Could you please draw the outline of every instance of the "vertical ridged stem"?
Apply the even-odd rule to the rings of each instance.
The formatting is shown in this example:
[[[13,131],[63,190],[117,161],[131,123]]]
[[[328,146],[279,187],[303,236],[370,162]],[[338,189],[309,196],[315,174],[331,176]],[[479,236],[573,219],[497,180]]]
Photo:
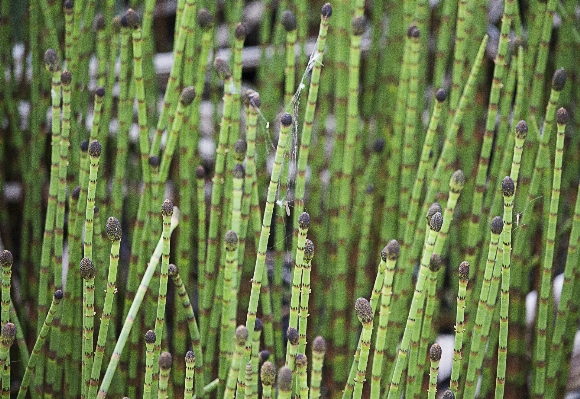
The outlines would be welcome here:
[[[363,328],[361,333],[360,346],[360,354],[356,377],[354,381],[355,385],[353,395],[353,399],[359,399],[362,397],[363,383],[364,385],[366,371],[370,350],[372,335],[374,313],[368,301],[363,298],[358,298],[355,305],[355,310]]]
[[[325,353],[326,353],[326,344],[324,340],[320,335],[314,339],[312,346],[312,358],[310,395],[310,399],[318,399],[322,393],[320,392],[322,377],[322,371]]]
[[[185,356],[185,368],[184,395],[184,399],[193,399],[194,389],[194,382],[196,363],[196,357],[192,351],[188,351]],[[203,385],[200,391],[203,392]]]
[[[393,284],[395,273],[395,268],[399,253],[399,243],[395,240],[391,240],[385,249],[386,261],[386,269],[383,280],[381,283],[381,299],[379,313],[379,318],[378,327],[375,340],[375,346],[373,355],[371,388],[370,395],[370,399],[378,399],[380,396],[381,383],[383,368],[383,363],[387,332],[388,321],[391,313],[390,309],[393,293]]]
[[[41,351],[47,336],[51,328],[52,322],[62,298],[62,291],[56,291],[54,296],[52,302],[34,346],[31,354],[26,366],[26,370],[21,382],[17,399],[24,399],[28,390],[31,378],[35,371],[37,363],[41,354]]]
[[[428,266],[439,229],[440,230],[443,221],[440,213],[436,212],[430,220],[430,231],[424,247],[419,274],[416,285],[404,332],[397,355],[396,362],[393,367],[393,372],[389,390],[388,399],[393,399],[399,396],[399,386],[402,382],[401,380],[403,372],[407,365],[407,361],[412,335],[415,329],[420,327],[420,319],[418,326],[416,323],[418,318],[422,313],[425,296],[425,282],[429,271]]]
[[[430,361],[429,386],[428,391],[428,399],[434,399],[437,391],[437,381],[439,370],[439,364],[441,356],[441,347],[437,344],[433,344],[430,349],[429,353]]]
[[[266,204],[263,217],[262,229],[258,246],[258,252],[252,280],[252,286],[246,321],[246,328],[248,328],[249,340],[251,343],[259,298],[260,290],[264,273],[267,244],[270,233],[272,216],[278,183],[279,183],[280,171],[284,157],[286,141],[292,125],[292,118],[290,114],[284,114],[281,118],[281,127],[274,162],[267,194]],[[249,352],[252,347],[247,347],[243,360],[249,360]],[[241,364],[247,363],[245,361]]]
[[[194,40],[194,25],[196,9],[196,0],[186,0],[184,10],[181,18],[177,36],[173,49],[174,59],[171,69],[169,78],[163,101],[163,107],[157,123],[156,132],[154,136],[149,155],[158,155],[161,143],[161,139],[165,129],[170,129],[173,122],[173,115],[170,115],[173,110],[175,102],[178,100],[182,70],[186,37],[190,38]]]
[[[309,389],[307,383],[307,360],[304,354],[299,353],[297,356],[297,370],[296,375],[297,379],[296,396],[295,394],[296,399],[308,399]]]
[[[463,345],[463,340],[465,329],[465,314],[467,289],[469,274],[469,263],[466,261],[460,265],[459,274],[459,285],[458,289],[456,313],[455,334],[453,353],[452,373],[451,374],[450,390],[454,393],[459,391],[459,383]],[[465,272],[465,266],[467,266],[467,275]]]
[[[303,272],[300,296],[299,333],[299,353],[304,353],[306,349],[307,319],[308,320],[308,306],[311,289],[311,263],[314,253],[314,246],[311,240],[307,240],[305,243],[304,263],[302,268]]]
[[[231,338],[234,334],[235,322],[235,316],[237,308],[237,302],[235,298],[237,294],[238,253],[238,236],[235,230],[229,230],[226,234],[224,239],[225,245],[225,264],[223,276],[223,281],[221,321],[219,348],[219,371],[220,387],[218,387],[218,397],[223,397],[227,375],[232,359],[234,351],[234,344]]]
[[[101,149],[99,141],[92,141],[89,146],[89,153],[90,161],[88,182],[86,202],[85,219],[85,231],[83,245],[84,253],[84,257],[91,259],[93,256],[93,225],[95,202],[96,189],[100,158],[100,151]],[[92,151],[92,149],[98,149],[98,152]]]
[[[305,252],[305,245],[309,224],[309,215],[306,214],[308,219],[308,223],[300,224],[297,244],[296,257],[293,273],[291,294],[290,305],[289,326],[298,329],[298,325],[300,301],[300,294],[303,276]],[[304,217],[303,213],[302,217]]]
[[[560,196],[562,165],[564,142],[564,130],[565,125],[558,124],[558,132],[556,140],[555,159],[553,174],[552,188],[549,212],[548,225],[543,263],[542,264],[539,296],[538,299],[539,305],[537,313],[536,334],[536,339],[534,353],[534,378],[533,395],[537,398],[544,397],[546,385],[545,386],[546,368],[546,355],[549,303],[551,296],[551,280],[555,246],[556,232],[556,225],[558,217],[558,209]]]
[[[407,224],[408,216],[410,192],[413,181],[413,172],[415,168],[417,155],[415,150],[416,146],[416,130],[419,83],[419,63],[421,39],[419,29],[414,25],[407,30],[407,35],[409,58],[408,62],[409,70],[409,76],[406,105],[404,113],[405,117],[404,142],[401,163],[401,170],[399,202],[399,232],[402,232],[404,228],[409,228]]]
[[[450,109],[455,110],[458,108],[461,88],[461,81],[463,77],[463,73],[465,66],[467,26],[466,21],[467,17],[468,0],[459,0],[457,8],[456,30],[453,62],[452,81],[450,104]]]
[[[376,311],[381,295],[384,282],[386,265],[387,265],[387,253],[384,249],[381,255],[381,260],[378,266],[370,301],[373,312]],[[360,356],[361,341],[359,336],[359,340],[353,361],[351,364],[347,381],[344,388],[342,398],[346,399],[351,398],[354,387],[354,380]]]
[[[463,397],[474,397],[475,394],[477,373],[481,365],[485,348],[482,344],[487,340],[487,335],[489,331],[489,325],[486,321],[492,319],[489,313],[493,313],[493,309],[488,309],[487,303],[490,296],[493,275],[496,264],[496,260],[497,250],[501,232],[503,229],[503,220],[498,216],[493,219],[491,225],[491,234],[486,263],[474,326],[473,332],[471,335],[471,343],[469,357],[464,359],[468,367],[465,382]],[[495,297],[492,302],[495,303]],[[458,392],[453,393],[458,394]]]
[[[207,226],[207,219],[205,193],[205,172],[204,167],[200,165],[196,170],[196,189],[197,211],[197,241],[198,245],[197,256],[198,274],[200,278],[198,278],[198,293],[200,304],[204,296],[205,290],[205,279],[201,277],[204,263],[205,265]]]
[[[351,209],[351,183],[355,162],[355,144],[360,126],[358,106],[359,98],[358,94],[360,70],[361,43],[365,22],[364,17],[354,17],[351,23],[347,111],[346,136],[340,178],[340,188],[338,201],[339,205],[339,221],[348,220]],[[339,222],[337,234],[337,247],[336,278],[334,295],[335,315],[332,320],[334,345],[336,352],[334,359],[334,374],[337,382],[344,383],[347,379],[346,369],[337,365],[346,364],[345,357],[347,338],[346,330],[347,326],[346,314],[347,310],[348,294],[346,287],[346,282],[348,270],[348,255],[350,246],[349,237],[351,233],[348,224]]]
[[[241,363],[243,359],[247,341],[248,341],[248,330],[243,326],[238,326],[236,330],[235,339],[235,348],[230,367],[223,397],[225,399],[233,399],[235,394],[237,385],[238,391],[238,395],[242,395],[239,391],[243,383],[238,382],[238,375]],[[241,378],[241,382],[245,380],[245,378]],[[228,339],[232,339],[231,335]]]
[[[110,252],[108,273],[104,304],[101,319],[91,374],[91,379],[88,397],[91,398],[96,396],[101,371],[101,367],[105,349],[111,316],[113,309],[113,300],[116,293],[116,280],[119,257],[121,238],[121,230],[120,223],[115,217],[110,217],[107,221],[107,235],[112,242]]]
[[[168,399],[168,393],[170,374],[172,363],[172,355],[168,352],[162,352],[160,356],[158,365],[160,370],[159,375],[159,386],[158,391],[157,398],[162,399]]]
[[[261,335],[263,328],[263,324],[260,319],[256,319],[254,330],[255,332],[253,336],[252,349],[252,356],[250,361],[252,369],[251,371],[250,380],[246,380],[246,386],[250,385],[252,387],[251,396],[245,395],[249,399],[258,399],[258,372],[259,362],[264,360],[260,355]],[[246,379],[248,376],[246,374]]]
[[[433,82],[436,87],[438,87],[444,84],[444,77],[447,67],[448,59],[450,55],[451,39],[451,33],[455,25],[456,20],[455,16],[457,11],[457,1],[449,0],[445,0],[440,21],[439,31],[437,37],[437,45],[435,55],[434,75]]]
[[[216,153],[214,173],[212,180],[212,189],[209,221],[208,244],[204,273],[205,285],[200,315],[202,343],[206,346],[208,341],[214,341],[214,339],[207,336],[216,280],[215,271],[215,267],[218,260],[218,235],[222,214],[222,203],[224,174],[226,158],[226,148],[228,141],[230,119],[233,100],[233,80],[231,76],[224,81],[223,111]]]
[[[196,394],[198,398],[204,397],[203,354],[201,348],[201,340],[198,326],[190,299],[178,270],[176,266],[170,264],[168,268],[168,273],[174,283],[176,292],[179,297],[186,318],[194,356],[194,365],[190,366],[186,359],[186,376],[187,374],[187,368],[192,367],[192,372],[195,373],[196,387]],[[193,373],[191,377],[193,380]]]
[[[165,239],[161,237],[148,264],[138,289],[132,302],[113,352],[99,390],[97,398],[105,398],[122,353],[124,347],[138,312],[148,288],[149,283],[160,260],[160,257],[163,251]],[[171,218],[170,233],[177,227],[179,219],[179,213],[175,208]]]
[[[161,352],[161,343],[165,326],[165,309],[167,297],[167,291],[168,273],[170,249],[171,226],[171,222],[173,211],[173,203],[167,199],[163,202],[162,209],[162,214],[163,224],[162,235],[163,243],[158,295],[157,308],[155,324],[155,333],[156,335],[153,370],[153,381],[152,392],[155,392],[157,385],[157,381],[159,369],[159,364],[158,360]]]
[[[506,371],[508,340],[509,293],[510,277],[511,253],[512,241],[511,243],[513,208],[513,202],[515,194],[515,180],[510,177],[506,177],[502,182],[502,189],[504,201],[504,223],[502,239],[503,241],[503,248],[502,271],[499,334],[498,359],[497,364],[497,372],[495,392],[495,399],[504,398]],[[514,159],[516,155],[514,151]]]
[[[145,367],[145,371],[143,391],[143,399],[151,399],[153,367],[154,359],[155,334],[152,330],[148,330],[146,337],[146,346]]]
[[[546,385],[547,387],[546,396],[550,398],[555,396],[557,389],[556,379],[561,367],[561,360],[563,356],[563,342],[564,334],[568,326],[570,318],[568,309],[569,309],[573,294],[573,287],[577,287],[578,281],[574,282],[573,259],[577,258],[577,247],[580,235],[580,225],[579,221],[580,209],[580,196],[577,196],[573,218],[572,230],[570,235],[564,272],[564,278],[562,291],[556,314],[556,321],[550,347],[550,356],[548,360],[548,365],[546,377]],[[559,136],[564,134],[566,124],[558,123],[557,127]]]
[[[88,397],[88,391],[90,383],[90,374],[92,365],[93,353],[94,323],[94,310],[95,268],[91,259],[86,257],[81,260],[81,275],[84,281],[83,298],[84,305],[83,320],[83,334],[82,341],[83,351],[82,374],[83,384],[81,397],[84,398]]]

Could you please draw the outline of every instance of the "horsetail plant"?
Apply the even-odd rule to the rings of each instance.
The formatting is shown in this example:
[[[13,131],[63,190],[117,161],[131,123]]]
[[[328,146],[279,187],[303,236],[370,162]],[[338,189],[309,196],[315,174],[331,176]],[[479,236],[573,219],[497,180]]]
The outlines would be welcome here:
[[[187,351],[185,358],[185,363],[186,367],[184,389],[184,399],[193,399],[194,391],[194,380],[196,364],[196,359],[195,355],[193,351]]]
[[[272,398],[272,387],[274,383],[276,374],[275,371],[275,366],[270,362],[266,360],[261,367],[260,373],[260,377],[262,384],[262,396],[264,399],[268,399]]]
[[[437,391],[437,380],[439,369],[439,363],[441,359],[442,353],[442,349],[440,345],[435,343],[429,348],[429,356],[431,363],[429,378],[428,399],[434,399]]]
[[[239,383],[238,381],[244,381],[244,378],[239,378],[241,360],[243,359],[244,352],[246,347],[246,343],[248,339],[248,331],[246,327],[241,325],[236,328],[234,338],[235,348],[228,374],[223,397],[230,399],[234,397],[237,388],[239,393],[241,388],[243,389],[243,383]]]
[[[363,384],[365,379],[366,369],[370,350],[373,325],[373,312],[370,303],[364,298],[358,298],[355,304],[355,309],[357,316],[363,327],[361,335],[361,348],[359,361],[357,371],[357,375],[355,379],[355,384],[353,398],[360,399],[362,395]]]
[[[159,368],[160,372],[159,377],[159,386],[158,393],[157,397],[163,399],[168,399],[168,394],[169,376],[171,369],[173,360],[172,359],[172,355],[168,352],[165,351],[160,354],[159,359]]]
[[[83,338],[82,342],[83,348],[83,359],[82,366],[83,383],[82,387],[83,397],[87,397],[90,384],[90,375],[92,367],[93,353],[94,316],[94,289],[95,267],[91,259],[84,257],[80,263],[80,275],[84,281],[83,300],[84,309],[83,316]]]
[[[453,361],[450,386],[452,392],[457,392],[459,389],[459,383],[463,344],[463,338],[465,330],[464,326],[465,318],[465,307],[470,266],[469,262],[463,261],[459,266],[459,285],[457,299],[457,305],[455,331]]]
[[[151,398],[152,385],[153,371],[154,353],[154,349],[156,338],[156,333],[152,330],[148,330],[145,335],[146,351],[146,367],[145,372],[143,394],[143,398],[146,399]]]
[[[296,399],[307,399],[308,397],[309,389],[307,383],[307,367],[308,363],[306,355],[300,353],[296,355],[296,368],[297,376]]]
[[[291,369],[287,366],[283,366],[279,371],[277,381],[278,379],[278,399],[290,399],[292,394],[292,389],[293,373]]]

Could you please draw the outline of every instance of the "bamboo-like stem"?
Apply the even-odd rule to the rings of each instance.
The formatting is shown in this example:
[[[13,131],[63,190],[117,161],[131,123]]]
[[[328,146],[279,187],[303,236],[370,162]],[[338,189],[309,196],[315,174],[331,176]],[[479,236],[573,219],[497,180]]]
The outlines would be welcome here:
[[[294,268],[292,282],[292,290],[290,304],[290,309],[289,326],[298,329],[299,310],[300,302],[300,294],[303,276],[303,267],[305,263],[304,259],[305,255],[305,242],[310,222],[310,218],[309,214],[304,212],[300,215],[299,224],[299,233],[297,242],[296,261]]]
[[[470,265],[466,260],[459,265],[459,283],[457,299],[456,321],[455,330],[454,351],[450,386],[451,392],[457,392],[459,389],[459,381],[461,365],[464,331],[465,333],[464,323],[465,307],[467,291],[467,287],[469,276]]]
[[[146,351],[146,363],[144,380],[143,393],[143,399],[151,399],[152,381],[153,370],[154,354],[154,349],[156,338],[156,333],[152,330],[148,330],[145,335]]]
[[[146,292],[150,281],[156,268],[159,263],[161,255],[165,245],[165,238],[161,237],[149,262],[146,270],[127,315],[105,374],[102,381],[97,397],[100,398],[105,398],[118,364],[124,347]],[[179,220],[179,213],[177,208],[174,208],[173,213],[171,218],[170,233],[177,227]]]
[[[355,311],[359,320],[363,327],[361,335],[361,348],[359,361],[357,371],[357,375],[355,379],[355,385],[353,395],[353,399],[360,399],[362,396],[363,382],[364,384],[368,359],[370,351],[374,315],[370,303],[364,298],[358,298],[355,305]]]
[[[313,340],[312,347],[312,359],[310,395],[310,399],[318,399],[321,394],[320,390],[322,378],[322,369],[324,358],[326,351],[326,343],[324,339],[320,335]]]
[[[437,380],[439,369],[439,363],[441,358],[442,352],[441,346],[436,343],[430,347],[429,354],[431,365],[430,369],[429,380],[428,399],[434,399],[437,391]]]
[[[503,241],[502,275],[501,290],[500,315],[500,325],[498,355],[497,376],[496,380],[495,399],[504,398],[506,371],[508,336],[509,295],[511,255],[511,241],[513,210],[513,200],[516,192],[516,188],[513,178],[508,176],[503,179],[502,184],[502,190],[504,201],[504,214],[503,218],[504,222],[503,233],[502,237]]]
[[[93,354],[94,320],[94,290],[95,268],[94,264],[90,258],[84,257],[80,263],[80,272],[81,276],[84,281],[83,298],[84,309],[83,316],[83,336],[82,343],[83,351],[82,374],[83,384],[81,397],[88,397],[88,391],[90,384],[90,375],[92,366]]]
[[[304,255],[303,274],[301,286],[300,301],[299,336],[299,345],[298,349],[299,353],[305,352],[306,346],[307,322],[308,318],[309,300],[311,289],[311,264],[314,254],[314,245],[312,241],[306,238],[304,246]],[[301,222],[304,219],[301,215]],[[306,213],[302,213],[304,214],[309,215]]]
[[[248,338],[248,331],[246,327],[241,325],[236,328],[234,337],[235,343],[235,349],[230,367],[223,397],[225,399],[229,399],[234,398],[236,390],[236,384],[239,379],[238,374],[240,371],[240,363],[243,358],[244,352]],[[241,387],[243,391],[243,384],[237,383],[238,393]],[[243,377],[241,381],[245,380]]]
[[[186,367],[184,387],[184,399],[193,399],[194,389],[194,382],[196,363],[196,359],[195,355],[193,351],[188,351],[185,356],[185,363]],[[203,386],[201,390],[203,391]]]
[[[157,397],[161,399],[167,399],[168,397],[169,377],[172,365],[172,355],[168,352],[162,352],[159,357],[159,384],[158,393]]]
[[[309,389],[307,383],[307,365],[308,363],[306,355],[299,353],[296,357],[296,370],[297,376],[296,399],[308,399]]]
[[[90,386],[88,393],[89,398],[96,396],[101,370],[102,361],[104,354],[107,337],[113,306],[113,300],[116,293],[116,279],[122,233],[121,229],[121,225],[118,219],[114,217],[109,217],[106,224],[106,231],[108,239],[112,242],[110,253],[107,287],[105,293],[105,298],[94,357],[92,366]]]
[[[54,293],[52,302],[34,346],[26,367],[26,370],[21,382],[17,398],[20,399],[24,399],[28,390],[31,378],[35,371],[37,362],[46,338],[51,328],[52,322],[64,293],[60,290],[58,290]]]

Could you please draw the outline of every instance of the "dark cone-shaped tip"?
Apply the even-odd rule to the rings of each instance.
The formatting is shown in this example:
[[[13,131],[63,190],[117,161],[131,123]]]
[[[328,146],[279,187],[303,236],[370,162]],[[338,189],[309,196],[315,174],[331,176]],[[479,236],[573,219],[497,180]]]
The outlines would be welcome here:
[[[295,327],[288,327],[287,332],[287,338],[291,345],[297,345],[299,341],[299,334]]]
[[[325,353],[326,349],[326,343],[323,337],[321,336],[317,336],[314,340],[312,346],[312,351],[314,352],[321,353]]]
[[[109,239],[109,240],[114,241],[120,241],[121,239],[122,234],[121,225],[118,219],[112,216],[110,217],[109,217],[106,223],[106,232]]]
[[[189,364],[194,363],[195,361],[195,356],[194,352],[190,350],[189,352],[188,350],[185,356],[185,362]]]
[[[440,204],[436,202],[429,207],[426,217],[428,223],[436,212],[442,213],[442,209]]]
[[[491,223],[491,232],[494,234],[501,234],[504,225],[503,220],[500,216],[495,216],[497,217],[494,217]]]
[[[527,136],[528,131],[528,127],[527,123],[523,120],[520,120],[517,124],[515,129],[516,137],[519,139],[525,139]]]
[[[412,25],[408,28],[407,33],[408,38],[415,38],[415,39],[420,37],[420,32],[419,28],[415,25]]]
[[[71,198],[76,201],[79,199],[80,194],[81,190],[81,188],[80,186],[76,186],[72,191],[71,194]]]
[[[260,377],[263,385],[267,386],[271,386],[274,384],[276,371],[274,366],[272,362],[267,361],[263,363],[263,364],[260,371]]]
[[[162,215],[167,217],[168,216],[172,216],[173,214],[173,208],[174,206],[172,201],[168,199],[165,199],[163,203],[161,211],[162,211]]]
[[[160,165],[160,157],[155,155],[153,155],[149,157],[148,162],[151,167],[154,168],[154,169],[159,167]]]
[[[243,325],[241,325],[236,328],[235,333],[235,339],[237,344],[241,346],[245,344],[248,338],[248,332],[247,328]]]
[[[211,28],[213,24],[213,16],[207,9],[203,8],[198,11],[197,16],[197,22],[199,25],[203,30],[207,30]]]
[[[333,10],[331,5],[330,3],[326,3],[322,6],[321,11],[321,16],[325,18],[330,18],[332,14]]]
[[[95,268],[93,263],[91,259],[84,257],[80,262],[80,274],[83,279],[87,280],[95,277]]]
[[[95,94],[96,96],[101,98],[104,97],[105,93],[105,91],[104,87],[100,86],[95,90]]]
[[[81,152],[87,152],[89,147],[89,143],[88,140],[83,140],[82,142],[81,140],[80,148]]]
[[[295,16],[293,12],[289,10],[286,10],[282,12],[281,19],[281,23],[284,28],[286,32],[290,32],[296,30],[297,26],[296,16]]]
[[[510,197],[514,195],[515,191],[515,184],[513,180],[510,176],[506,176],[502,181],[502,193],[504,197]]]
[[[225,80],[229,79],[232,75],[230,68],[226,60],[220,57],[216,57],[214,61],[214,68],[216,71],[220,79]]]
[[[137,12],[136,12],[132,9],[128,9],[124,16],[128,26],[134,29],[138,28],[140,26],[141,20],[140,22],[140,17]]]
[[[467,281],[469,277],[470,264],[466,261],[463,261],[459,266],[459,280],[463,281]]]
[[[154,344],[156,340],[156,335],[154,331],[152,330],[148,330],[145,335],[145,342],[149,344]]]
[[[246,26],[242,23],[238,23],[235,28],[234,33],[234,35],[236,39],[241,41],[245,40],[245,39],[247,35],[247,30]]]
[[[254,325],[254,330],[255,332],[262,331],[264,326],[263,327],[263,323],[260,318],[256,318]]]
[[[297,368],[306,368],[308,363],[307,356],[304,354],[299,353],[298,355],[297,353],[295,360],[295,364]]]
[[[64,6],[65,12],[69,12],[73,11],[74,5],[74,4],[73,0],[67,0],[64,2]]]
[[[242,164],[236,164],[234,166],[232,174],[233,174],[233,178],[238,179],[243,179],[245,174],[245,172],[244,168]]]
[[[284,366],[279,370],[278,377],[278,387],[279,391],[286,392],[287,392],[291,391],[292,387],[292,372],[290,368],[286,366]]]
[[[199,179],[204,179],[205,177],[205,168],[203,166],[199,165],[196,169],[196,177]]]
[[[58,301],[59,301],[63,298],[64,294],[62,290],[59,289],[54,292],[54,298]]]
[[[270,351],[266,350],[261,350],[259,354],[259,360],[260,362],[264,362],[268,360],[271,354]]]
[[[400,245],[398,241],[394,239],[393,239],[384,247],[381,253],[381,257],[383,261],[391,260],[395,260],[398,259],[400,252]]]
[[[60,62],[57,55],[56,51],[52,49],[47,49],[44,55],[44,59],[45,67],[51,72],[56,72],[60,70]]]
[[[442,349],[440,345],[436,343],[434,343],[430,348],[429,352],[430,360],[436,362],[440,361],[442,353]]]
[[[168,267],[168,275],[172,277],[177,275],[178,273],[178,269],[176,265],[174,264],[169,264]]]
[[[558,124],[563,125],[567,124],[569,120],[569,115],[566,109],[562,107],[558,109],[556,116],[556,120]]]
[[[436,253],[435,253],[431,255],[429,264],[429,268],[432,272],[436,272],[439,271],[443,263],[443,261],[440,255]]]
[[[446,390],[443,394],[441,398],[442,399],[455,399],[455,397],[454,393],[450,390]]]
[[[438,89],[435,95],[436,100],[441,103],[442,102],[446,100],[447,93],[446,92],[444,89],[440,88],[441,89]]]
[[[3,267],[11,267],[13,264],[13,257],[12,253],[8,250],[3,250],[0,254],[0,266]]]
[[[437,212],[431,217],[429,225],[431,230],[435,230],[433,231],[439,232],[442,226],[443,222],[442,214],[439,212]]]
[[[100,157],[102,151],[102,147],[99,141],[97,140],[93,140],[89,145],[88,151],[90,156],[93,157]]]
[[[159,366],[161,370],[167,370],[171,369],[172,363],[172,355],[168,352],[162,352],[159,357]]]
[[[556,70],[553,76],[552,83],[552,89],[555,91],[560,91],[564,88],[566,81],[566,74],[565,70],[562,68],[557,70]]]
[[[351,21],[351,26],[352,34],[355,36],[360,36],[364,33],[366,26],[366,21],[364,17],[360,16],[358,17],[354,17]]]
[[[242,139],[238,139],[234,144],[233,148],[236,155],[241,155],[241,156],[242,161],[244,157],[247,150],[247,143],[246,141]]]
[[[287,127],[291,125],[292,123],[292,118],[291,114],[288,113],[284,113],[281,117],[281,123],[282,125]]]
[[[61,73],[61,83],[64,85],[70,85],[72,80],[72,74],[67,70],[66,70]]]
[[[236,233],[232,230],[229,230],[225,235],[224,241],[226,250],[231,251],[237,250],[236,249],[238,245],[238,237]]]
[[[304,254],[304,260],[306,263],[311,261],[314,255],[314,246],[313,242],[309,239],[305,239]]]
[[[373,144],[373,151],[376,153],[380,153],[384,150],[385,146],[385,140],[381,138],[382,139],[377,139]]]
[[[104,16],[100,13],[98,13],[95,17],[93,21],[93,29],[96,31],[101,31],[105,29],[105,20]],[[66,11],[66,6],[65,9]]]
[[[363,324],[371,323],[373,319],[373,314],[371,306],[367,299],[363,298],[358,298],[355,303],[355,312],[359,321]]]
[[[306,212],[304,212],[299,216],[298,223],[300,229],[308,229],[310,224],[310,215]]]
[[[186,106],[190,105],[193,101],[196,95],[196,92],[194,87],[192,86],[188,86],[182,90],[179,100],[182,105]]]
[[[460,192],[463,188],[465,184],[465,176],[462,170],[458,170],[453,173],[453,174],[450,180],[450,190],[456,193]]]

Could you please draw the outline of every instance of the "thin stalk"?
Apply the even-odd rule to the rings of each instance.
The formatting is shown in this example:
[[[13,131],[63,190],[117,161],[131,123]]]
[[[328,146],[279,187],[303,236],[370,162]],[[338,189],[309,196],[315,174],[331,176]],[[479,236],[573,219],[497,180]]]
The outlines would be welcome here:
[[[370,304],[365,298],[357,298],[355,306],[355,311],[359,320],[363,327],[361,335],[361,348],[358,366],[357,369],[357,375],[355,379],[355,385],[353,395],[353,399],[360,399],[362,396],[363,384],[365,380],[366,369],[370,350],[372,334],[374,314]]]
[[[41,354],[41,351],[47,336],[50,331],[53,319],[61,300],[63,297],[63,292],[60,290],[56,290],[54,294],[52,302],[34,346],[31,354],[26,366],[26,370],[21,382],[17,398],[20,399],[24,399],[28,390],[31,379],[36,369],[38,359]]]
[[[322,370],[324,358],[326,351],[326,343],[324,339],[320,335],[313,340],[312,347],[312,361],[311,376],[310,399],[318,399],[321,394],[320,390],[322,378]]]
[[[143,399],[151,399],[152,383],[153,368],[154,356],[154,349],[156,338],[155,332],[149,329],[145,335],[146,351],[145,371],[143,391]]]
[[[305,242],[310,222],[310,218],[309,214],[304,212],[300,217],[299,222],[299,231],[296,254],[296,262],[294,266],[290,307],[289,326],[298,329],[299,310],[300,302],[300,294],[303,276],[303,267],[305,263],[304,259],[305,255]]]
[[[172,365],[172,355],[168,352],[162,352],[159,357],[158,367],[160,371],[159,374],[159,385],[157,398],[161,399],[167,399],[168,397],[169,377]]]
[[[307,364],[308,364],[306,355],[299,353],[296,357],[296,368],[297,376],[296,399],[308,399],[309,389],[307,383]]]
[[[307,323],[308,317],[308,306],[311,289],[311,262],[314,255],[314,245],[312,241],[307,238],[304,245],[304,253],[303,275],[301,284],[299,330],[299,345],[298,349],[299,353],[305,352],[306,346]],[[301,215],[301,221],[303,221],[303,217]]]
[[[458,392],[459,388],[459,382],[463,345],[463,338],[465,330],[464,326],[465,318],[465,307],[469,275],[470,265],[466,260],[459,265],[459,283],[457,299],[454,347],[452,370],[450,386],[451,392]]]
[[[442,352],[441,346],[436,343],[430,347],[429,354],[430,359],[431,363],[430,369],[429,380],[428,399],[434,399],[437,391],[437,380],[439,369],[439,363],[441,358]]]
[[[127,315],[105,374],[102,381],[97,397],[102,399],[106,397],[108,389],[110,385],[130,332],[148,287],[149,283],[158,264],[164,247],[165,238],[161,237],[149,262],[133,301]],[[179,213],[176,207],[171,218],[170,233],[177,227],[179,220]]]
[[[193,399],[194,388],[194,381],[196,364],[196,360],[195,355],[193,351],[187,351],[185,358],[185,363],[186,367],[184,387],[184,399]],[[203,393],[203,385],[201,390]]]
[[[241,325],[236,328],[234,337],[235,349],[230,367],[223,397],[225,399],[230,399],[234,398],[236,390],[236,382],[239,380],[238,375],[240,369],[241,359],[242,361],[248,338],[248,331],[246,327]],[[238,382],[238,390],[241,388]],[[244,381],[244,377],[240,380]]]
[[[94,317],[94,310],[95,268],[94,264],[90,258],[84,257],[80,263],[80,272],[81,276],[84,281],[83,296],[84,313],[83,314],[83,336],[82,343],[83,351],[82,374],[83,384],[81,397],[88,397],[88,391],[90,384],[90,378],[93,356]]]

